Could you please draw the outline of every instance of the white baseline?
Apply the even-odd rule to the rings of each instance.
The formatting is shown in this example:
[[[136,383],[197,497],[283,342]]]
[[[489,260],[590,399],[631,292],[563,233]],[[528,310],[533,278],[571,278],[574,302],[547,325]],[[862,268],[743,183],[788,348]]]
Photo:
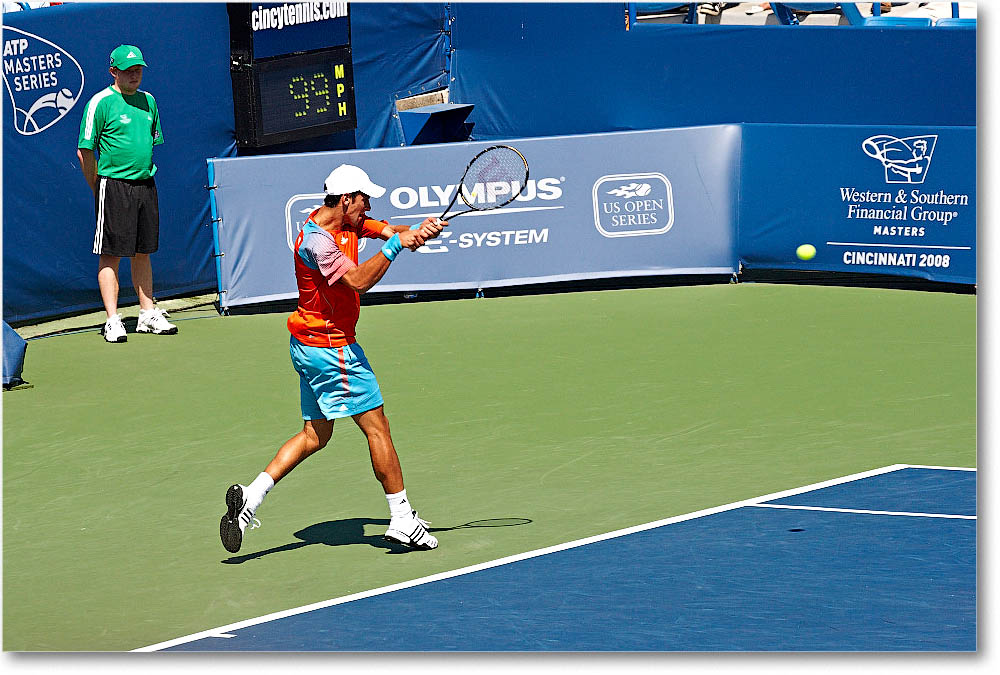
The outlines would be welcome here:
[[[901,512],[855,509],[811,506],[776,504],[752,504],[751,507],[762,508],[819,511],[843,513],[865,514],[918,517],[960,519],[976,520],[977,516],[912,512]]]

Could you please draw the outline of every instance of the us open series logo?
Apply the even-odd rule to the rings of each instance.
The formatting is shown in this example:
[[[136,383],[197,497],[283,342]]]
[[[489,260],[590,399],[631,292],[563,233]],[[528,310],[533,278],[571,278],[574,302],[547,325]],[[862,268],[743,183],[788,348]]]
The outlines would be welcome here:
[[[671,183],[662,173],[636,173],[603,176],[593,186],[593,201],[596,228],[602,236],[610,238],[632,236],[648,236],[662,234],[670,230],[674,220],[674,213]]]
[[[13,126],[19,134],[29,136],[43,132],[53,126],[69,112],[79,100],[84,88],[84,75],[81,67],[74,57],[57,45],[39,36],[4,25],[3,58],[3,80],[9,96],[14,117]]]

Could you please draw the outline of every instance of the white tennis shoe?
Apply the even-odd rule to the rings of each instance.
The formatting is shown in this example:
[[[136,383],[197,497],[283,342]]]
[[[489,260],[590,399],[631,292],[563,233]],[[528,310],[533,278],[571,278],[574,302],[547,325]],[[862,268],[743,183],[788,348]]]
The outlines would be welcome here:
[[[384,535],[385,540],[409,546],[413,548],[424,550],[430,550],[438,547],[438,540],[427,531],[430,522],[419,518],[417,513],[414,509],[409,515],[392,517],[388,528]]]
[[[260,527],[260,521],[254,517],[254,511],[249,508],[244,494],[245,486],[238,484],[234,484],[228,488],[225,499],[227,507],[227,513],[223,515],[220,524],[220,534],[223,545],[228,552],[235,553],[239,551],[242,543],[243,534],[249,524],[251,530]]]
[[[127,336],[125,328],[123,324],[121,314],[116,314],[108,318],[101,332],[106,342],[113,343],[122,343],[127,341]]]
[[[170,335],[177,334],[178,330],[176,326],[168,322],[165,317],[166,313],[157,307],[147,310],[140,309],[137,327],[137,332],[158,334],[161,335]]]

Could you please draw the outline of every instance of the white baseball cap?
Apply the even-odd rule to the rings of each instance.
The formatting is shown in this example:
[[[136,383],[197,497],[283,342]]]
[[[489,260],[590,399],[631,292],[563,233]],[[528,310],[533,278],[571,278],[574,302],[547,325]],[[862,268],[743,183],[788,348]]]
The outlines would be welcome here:
[[[352,165],[342,164],[332,171],[325,180],[324,188],[327,195],[341,195],[361,192],[373,198],[381,197],[385,192],[385,188],[374,183],[363,169]]]

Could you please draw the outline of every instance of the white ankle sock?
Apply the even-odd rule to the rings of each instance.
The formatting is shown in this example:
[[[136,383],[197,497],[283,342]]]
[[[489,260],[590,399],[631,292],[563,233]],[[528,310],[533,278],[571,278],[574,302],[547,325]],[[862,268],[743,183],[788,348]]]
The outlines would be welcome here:
[[[247,486],[245,497],[252,511],[256,511],[266,495],[274,486],[274,482],[270,475],[265,472],[261,472],[252,483]]]
[[[410,515],[412,508],[407,498],[405,489],[397,493],[385,495],[389,505],[391,517],[404,516]]]

